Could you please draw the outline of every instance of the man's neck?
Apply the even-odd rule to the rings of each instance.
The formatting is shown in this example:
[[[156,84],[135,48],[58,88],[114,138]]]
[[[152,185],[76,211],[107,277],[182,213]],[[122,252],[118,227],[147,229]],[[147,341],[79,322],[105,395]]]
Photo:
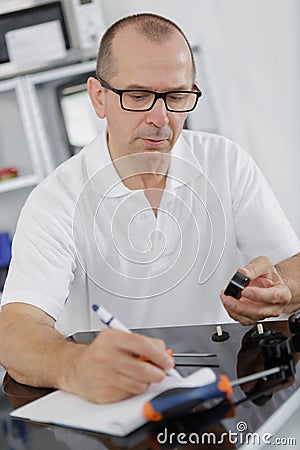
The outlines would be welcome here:
[[[153,152],[152,153],[148,152],[125,155],[118,155],[116,152],[109,149],[110,157],[119,176],[123,183],[127,188],[132,190],[149,189],[165,189],[166,179],[170,162],[170,155],[165,153]]]
[[[109,149],[110,155],[115,168],[124,185],[131,190],[144,190],[144,193],[150,204],[156,217],[162,196],[166,185],[166,180],[170,162],[170,154],[152,153],[145,153],[125,155],[118,155]]]

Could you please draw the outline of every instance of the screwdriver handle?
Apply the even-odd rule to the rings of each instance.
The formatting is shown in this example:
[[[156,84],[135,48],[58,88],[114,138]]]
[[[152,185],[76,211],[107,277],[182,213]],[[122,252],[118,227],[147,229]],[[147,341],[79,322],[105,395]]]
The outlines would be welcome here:
[[[226,397],[228,400],[232,395],[232,388],[229,378],[225,375],[221,375],[212,383],[198,387],[179,387],[168,390],[158,395],[146,403],[143,408],[143,416],[149,421],[157,421],[182,415],[190,411],[204,401],[214,398]]]

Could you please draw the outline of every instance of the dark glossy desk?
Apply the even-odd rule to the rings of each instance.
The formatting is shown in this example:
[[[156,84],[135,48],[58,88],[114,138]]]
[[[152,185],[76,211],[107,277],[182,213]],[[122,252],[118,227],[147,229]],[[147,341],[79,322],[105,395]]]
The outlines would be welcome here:
[[[210,448],[214,442],[223,449],[241,447],[245,442],[247,434],[250,443],[258,439],[254,434],[286,401],[298,392],[300,387],[299,364],[300,353],[295,352],[292,344],[293,357],[296,369],[296,374],[285,383],[275,378],[250,383],[241,387],[234,388],[233,403],[240,403],[234,408],[226,401],[219,405],[219,401],[213,401],[201,408],[195,413],[169,422],[146,425],[125,438],[116,437],[70,429],[47,424],[36,424],[10,418],[9,411],[50,392],[50,390],[33,388],[18,384],[7,375],[4,379],[0,399],[1,412],[0,445],[1,450],[94,450],[127,448],[139,450],[183,447],[188,448]],[[177,368],[184,375],[190,374],[201,365],[213,367],[217,373],[225,373],[231,380],[263,369],[264,365],[257,338],[256,328],[244,327],[238,324],[225,324],[221,327],[229,333],[229,339],[220,343],[212,341],[212,336],[216,331],[215,326],[209,325],[174,328],[163,328],[141,331],[145,334],[163,338],[168,346],[176,352],[190,352],[213,353],[215,357],[176,358]],[[286,322],[264,322],[264,328],[291,336]],[[89,342],[96,333],[80,333],[74,336],[76,341]]]

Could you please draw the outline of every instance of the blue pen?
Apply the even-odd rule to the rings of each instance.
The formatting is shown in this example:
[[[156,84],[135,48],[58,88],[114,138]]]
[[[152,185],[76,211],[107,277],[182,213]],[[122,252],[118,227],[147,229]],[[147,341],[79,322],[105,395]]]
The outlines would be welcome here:
[[[95,313],[102,323],[106,326],[113,329],[117,329],[125,332],[131,334],[132,332],[115,317],[102,306],[99,306],[95,304],[93,304],[92,308]],[[174,369],[168,369],[167,374],[178,379],[182,380],[184,378]]]

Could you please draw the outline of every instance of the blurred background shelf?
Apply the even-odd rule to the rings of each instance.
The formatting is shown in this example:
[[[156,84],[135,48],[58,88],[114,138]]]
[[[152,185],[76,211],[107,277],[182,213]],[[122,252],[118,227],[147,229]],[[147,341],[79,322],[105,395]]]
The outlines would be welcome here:
[[[0,193],[3,193],[8,192],[13,190],[22,189],[22,188],[35,186],[39,182],[39,178],[35,175],[23,175],[25,176],[20,176],[0,182]]]

